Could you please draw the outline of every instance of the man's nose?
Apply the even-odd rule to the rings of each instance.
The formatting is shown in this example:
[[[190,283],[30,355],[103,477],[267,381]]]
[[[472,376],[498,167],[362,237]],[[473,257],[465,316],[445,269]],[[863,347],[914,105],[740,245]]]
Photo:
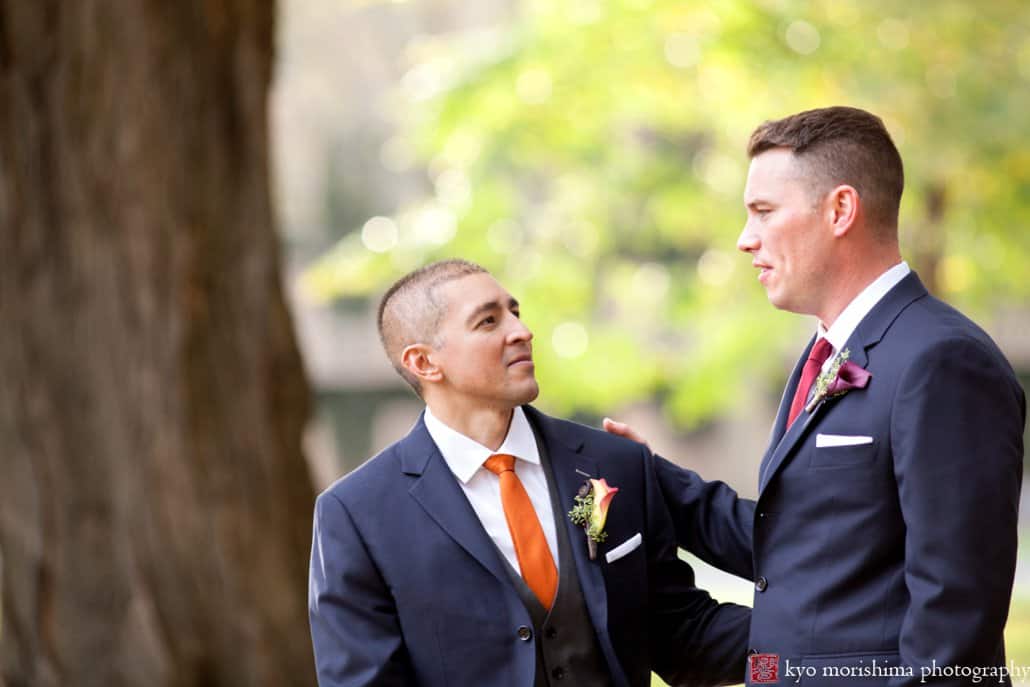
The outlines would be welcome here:
[[[530,342],[533,338],[533,333],[525,324],[522,320],[513,316],[514,320],[513,327],[509,334],[509,339],[513,341],[523,341]]]
[[[760,242],[757,234],[750,230],[750,221],[744,225],[744,227],[737,241],[737,249],[743,252],[749,252],[758,250]]]

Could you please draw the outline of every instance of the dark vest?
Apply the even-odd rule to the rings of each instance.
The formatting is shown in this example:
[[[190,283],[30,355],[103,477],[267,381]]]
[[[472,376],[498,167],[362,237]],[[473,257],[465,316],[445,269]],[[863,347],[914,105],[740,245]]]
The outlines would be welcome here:
[[[586,539],[571,541],[565,519],[573,504],[561,504],[547,449],[534,428],[542,466],[546,476],[555,524],[559,557],[559,583],[555,601],[550,611],[546,610],[525,583],[521,576],[502,555],[506,569],[532,619],[536,652],[536,670],[534,687],[611,687],[612,683],[608,666],[598,644],[596,634],[583,597],[572,546],[586,546]]]

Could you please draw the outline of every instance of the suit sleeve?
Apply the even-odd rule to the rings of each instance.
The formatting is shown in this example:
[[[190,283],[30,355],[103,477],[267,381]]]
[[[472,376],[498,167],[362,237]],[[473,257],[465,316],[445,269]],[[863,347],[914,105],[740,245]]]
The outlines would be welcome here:
[[[705,591],[696,587],[693,569],[678,557],[674,526],[657,480],[654,457],[644,450],[645,490],[647,502],[650,627],[649,632],[652,669],[670,684],[696,686],[734,684],[742,682],[744,678],[751,613],[749,608],[734,604],[718,603]]]
[[[309,582],[309,615],[319,687],[370,687],[415,683],[402,635],[394,600],[375,565],[362,538],[344,504],[334,495],[325,493],[316,500]]]
[[[921,666],[989,666],[1003,664],[1002,635],[1007,616],[1016,562],[1018,510],[1022,471],[1025,398],[1002,356],[976,341],[959,340],[936,345],[913,362],[900,380],[891,413],[891,441],[900,505],[906,529],[904,579],[911,599],[900,632],[901,664],[912,666],[918,680]],[[966,680],[954,678],[956,686]]]
[[[697,473],[680,467],[663,458],[655,456],[655,470],[662,493],[672,518],[678,545],[708,563],[722,570],[750,580],[754,577],[752,551],[755,502],[738,496],[736,492],[723,482],[703,480]]]

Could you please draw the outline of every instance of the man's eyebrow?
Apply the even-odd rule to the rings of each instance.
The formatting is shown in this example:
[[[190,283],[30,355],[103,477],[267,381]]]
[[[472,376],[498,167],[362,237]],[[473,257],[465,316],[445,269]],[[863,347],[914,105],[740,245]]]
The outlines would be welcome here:
[[[471,326],[476,318],[487,312],[493,311],[501,308],[502,304],[498,301],[489,301],[483,303],[470,313],[466,320],[466,325]],[[513,297],[508,300],[508,309],[519,309],[519,302]]]

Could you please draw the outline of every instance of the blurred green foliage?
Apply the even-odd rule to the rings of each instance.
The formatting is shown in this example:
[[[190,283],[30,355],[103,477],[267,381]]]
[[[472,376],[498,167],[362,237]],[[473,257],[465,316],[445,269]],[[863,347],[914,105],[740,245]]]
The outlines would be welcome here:
[[[936,293],[982,316],[1000,304],[1021,303],[1030,291],[1025,273],[1030,235],[1020,224],[1030,208],[1030,8],[1024,0],[952,1],[901,4],[876,0],[694,2],[682,0],[538,0],[521,4],[516,21],[493,30],[421,39],[407,51],[413,60],[392,104],[400,133],[383,155],[416,156],[435,191],[394,217],[373,220],[349,234],[305,275],[306,288],[326,299],[378,294],[401,273],[438,257],[459,256],[481,262],[516,296],[533,331],[544,404],[554,412],[612,412],[627,402],[658,397],[671,420],[689,427],[716,415],[744,393],[777,393],[806,323],[769,306],[747,257],[734,250],[744,218],[741,197],[748,163],[743,146],[758,122],[818,106],[849,103],[883,116],[905,159],[907,184],[902,210],[902,251]]]

